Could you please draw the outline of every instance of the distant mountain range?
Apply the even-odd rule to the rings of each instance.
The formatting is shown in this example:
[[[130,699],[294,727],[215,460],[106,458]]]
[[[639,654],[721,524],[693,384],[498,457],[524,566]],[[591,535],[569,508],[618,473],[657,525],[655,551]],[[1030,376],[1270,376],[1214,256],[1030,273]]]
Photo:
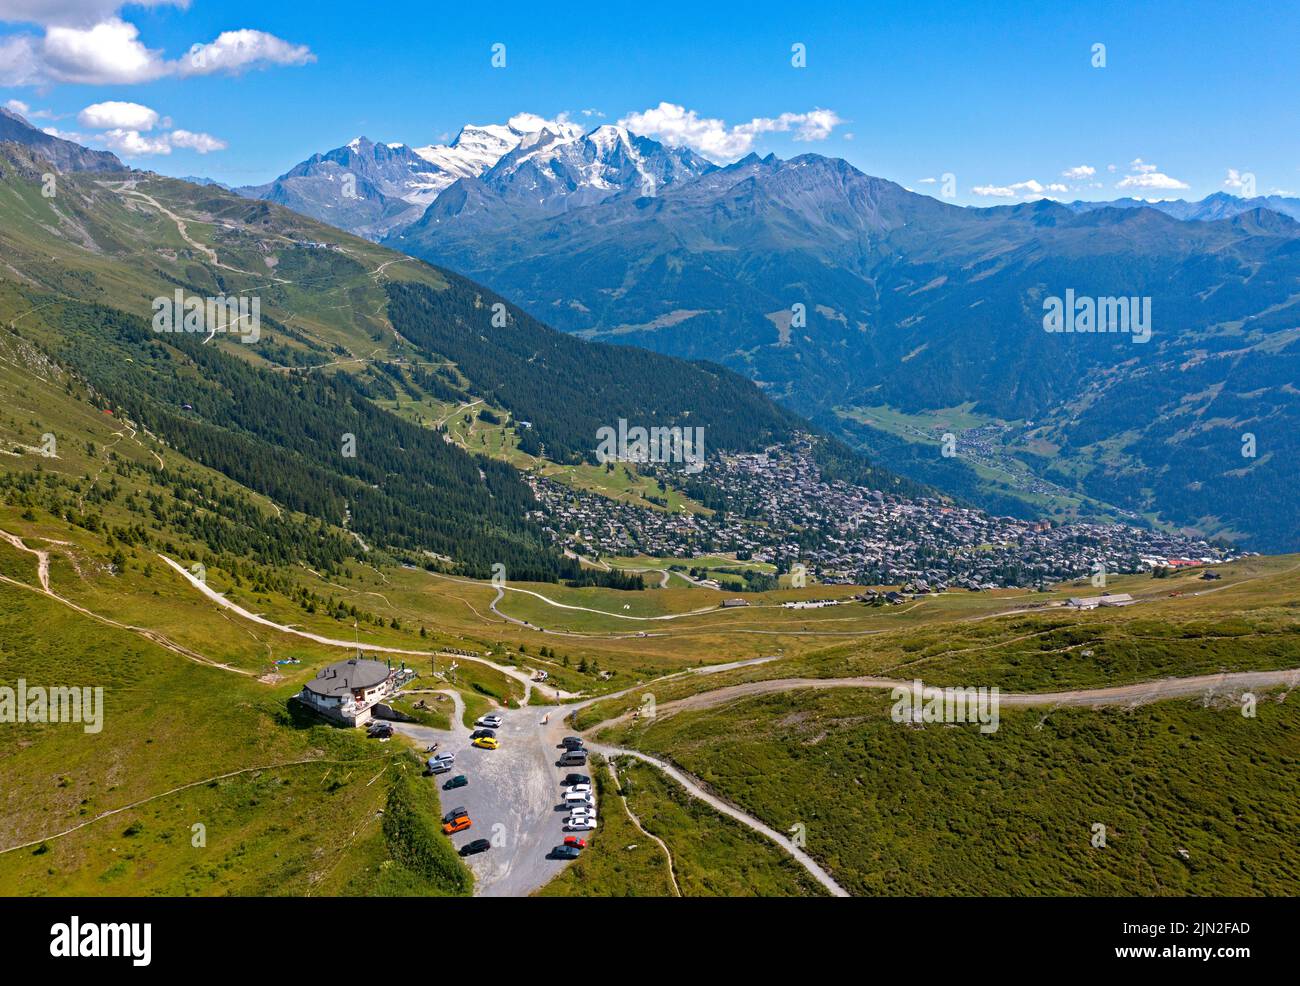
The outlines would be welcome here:
[[[1300,361],[1300,223],[1259,205],[1192,223],[1155,208],[1078,209],[1045,200],[989,209],[960,208],[860,172],[843,161],[809,154],[788,161],[754,156],[659,186],[651,197],[626,187],[580,208],[513,208],[509,190],[486,175],[451,186],[417,224],[387,239],[388,244],[480,279],[556,326],[581,335],[719,362],[751,377],[787,405],[853,440],[888,467],[1004,512],[1097,516],[1145,516],[1271,548],[1300,548],[1300,510],[1267,494],[1278,482],[1300,480]],[[1149,297],[1154,321],[1148,345],[1119,334],[1051,334],[1044,330],[1044,301],[1071,291],[1080,298]],[[1266,442],[1272,454],[1242,457],[1247,435]],[[941,436],[962,433],[954,455],[941,456]]]
[[[752,155],[725,167],[609,125],[585,133],[570,123],[520,116],[504,127],[467,127],[450,146],[418,149],[363,140],[308,161],[257,193],[484,282],[552,325],[585,336],[723,364],[748,376],[796,411],[843,435],[896,470],[998,510],[1031,515],[1147,517],[1271,549],[1300,547],[1300,508],[1265,493],[1300,478],[1300,225],[1300,201],[1277,196],[1243,199],[1219,192],[1199,202],[1027,203],[983,209],[961,208],[864,174],[843,161],[810,154],[788,160]],[[1054,334],[1044,331],[1044,303],[1066,295],[1150,299],[1153,325],[1148,345],[1121,334]],[[360,199],[343,200],[338,191],[350,172]],[[940,438],[953,431],[957,454],[940,455]],[[1258,451],[1242,456],[1250,435]]]
[[[716,166],[686,149],[674,149],[607,124],[588,132],[574,124],[521,113],[502,125],[466,125],[450,144],[414,148],[402,143],[377,144],[364,137],[304,161],[269,184],[236,189],[241,195],[273,201],[375,241],[400,236],[406,229],[445,223],[454,217],[461,225],[494,223],[500,219],[513,222],[523,216],[547,216],[623,194],[652,195],[660,188],[716,170]]]
[[[1150,208],[1181,220],[1194,221],[1205,221],[1228,218],[1258,209],[1266,209],[1300,220],[1300,199],[1275,195],[1245,198],[1218,191],[1199,201],[1171,200],[1147,200],[1128,198],[1104,202],[1076,201],[1067,206],[1077,212],[1092,211],[1103,208]]]
[[[522,113],[503,125],[466,125],[450,144],[414,148],[402,143],[377,143],[360,136],[342,147],[309,158],[268,184],[237,189],[244,196],[273,201],[345,230],[376,240],[418,221],[437,196],[458,180],[478,177],[522,145],[530,147],[557,139],[576,139],[582,135],[579,127]]]
[[[20,115],[0,106],[0,142],[11,141],[32,148],[60,171],[70,172],[81,171],[119,171],[124,169],[122,162],[111,152],[91,150],[71,141],[49,135],[34,126]]]

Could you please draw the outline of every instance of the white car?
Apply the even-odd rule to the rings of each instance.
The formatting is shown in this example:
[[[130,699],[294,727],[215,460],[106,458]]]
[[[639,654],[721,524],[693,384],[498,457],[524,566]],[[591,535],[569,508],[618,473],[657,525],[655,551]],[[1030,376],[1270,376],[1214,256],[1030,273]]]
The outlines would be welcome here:
[[[575,794],[590,794],[592,791],[592,785],[588,783],[580,783],[564,788],[564,795]]]
[[[477,722],[476,726],[496,729],[500,727],[503,721],[501,716],[495,714],[483,715]]]
[[[595,808],[590,806],[578,806],[570,808],[570,817],[574,818],[579,817],[589,817],[594,818],[596,814]]]
[[[587,831],[594,830],[597,826],[597,819],[593,816],[586,816],[582,817],[570,817],[565,820],[564,831]]]

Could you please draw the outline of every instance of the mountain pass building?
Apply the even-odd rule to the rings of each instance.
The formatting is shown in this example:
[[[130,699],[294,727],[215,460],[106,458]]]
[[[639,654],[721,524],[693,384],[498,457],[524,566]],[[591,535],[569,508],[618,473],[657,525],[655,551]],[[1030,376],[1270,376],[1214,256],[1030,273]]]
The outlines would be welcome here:
[[[319,671],[316,677],[308,681],[296,697],[303,705],[340,724],[353,727],[363,725],[371,720],[373,707],[392,692],[399,672],[383,662],[358,657],[329,665]]]

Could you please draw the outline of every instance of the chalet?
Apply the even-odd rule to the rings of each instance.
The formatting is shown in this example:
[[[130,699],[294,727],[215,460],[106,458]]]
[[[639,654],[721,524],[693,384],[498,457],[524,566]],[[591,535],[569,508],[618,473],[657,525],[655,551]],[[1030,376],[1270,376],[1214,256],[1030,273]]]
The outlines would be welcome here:
[[[738,598],[731,598],[723,601],[721,605],[724,608],[732,608],[749,606],[749,604],[746,600]]]
[[[399,673],[383,662],[357,657],[330,665],[319,671],[316,677],[308,681],[296,698],[303,705],[340,724],[353,727],[363,725],[373,717],[373,707],[393,691]]]

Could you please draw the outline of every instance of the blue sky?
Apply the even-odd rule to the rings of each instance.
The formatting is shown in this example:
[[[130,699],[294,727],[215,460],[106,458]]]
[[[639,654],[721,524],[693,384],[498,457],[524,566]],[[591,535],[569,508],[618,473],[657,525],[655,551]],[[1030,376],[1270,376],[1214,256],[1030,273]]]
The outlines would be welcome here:
[[[1258,192],[1300,194],[1300,82],[1296,71],[1300,5],[1285,3],[1233,7],[1209,3],[878,3],[865,10],[809,10],[784,3],[619,5],[576,8],[553,4],[438,5],[426,3],[252,2],[203,0],[125,7],[112,0],[0,0],[0,104],[16,99],[38,125],[136,154],[128,163],[178,175],[207,175],[234,185],[266,182],[312,153],[341,145],[358,134],[418,146],[451,138],[463,123],[501,122],[520,111],[596,124],[633,118],[671,142],[693,142],[716,160],[750,149],[786,157],[807,151],[843,157],[867,172],[937,195],[943,175],[953,174],[958,203],[1000,204],[1045,194],[1060,198],[1199,197],[1217,190],[1242,191],[1250,175]],[[791,45],[806,45],[807,67],[791,67]],[[491,67],[491,47],[506,44],[506,68]],[[1105,67],[1094,67],[1093,45],[1105,44]],[[195,44],[206,45],[197,61],[183,57]]]

